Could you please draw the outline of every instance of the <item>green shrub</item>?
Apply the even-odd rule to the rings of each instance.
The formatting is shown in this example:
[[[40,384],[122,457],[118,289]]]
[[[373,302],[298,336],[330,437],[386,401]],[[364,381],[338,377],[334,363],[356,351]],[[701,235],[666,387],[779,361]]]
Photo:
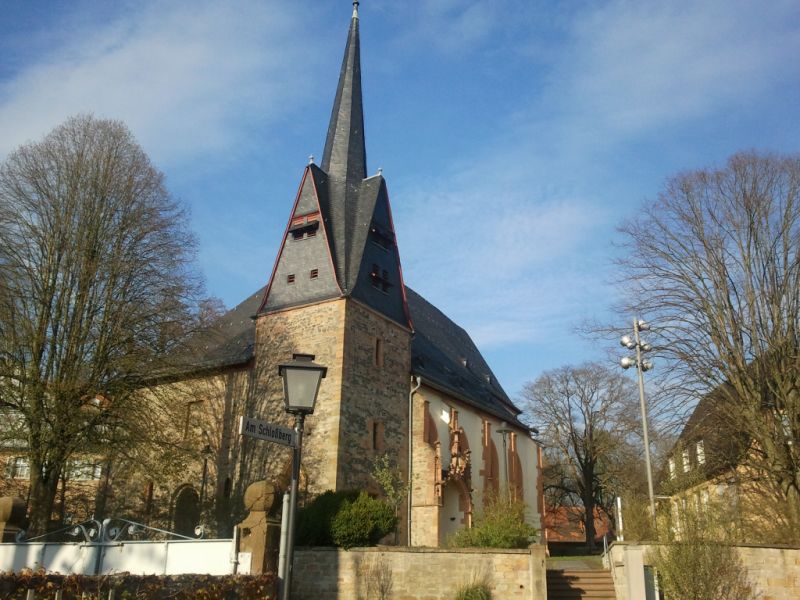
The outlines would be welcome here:
[[[525,505],[521,502],[502,497],[488,500],[482,516],[476,520],[472,527],[458,530],[449,539],[447,544],[452,547],[527,548],[536,536],[538,530],[525,521]]]
[[[334,545],[347,549],[352,547],[374,545],[383,537],[393,531],[398,521],[393,508],[386,502],[372,498],[365,492],[361,492],[354,501],[345,500],[331,522],[331,532]]]
[[[474,583],[460,588],[457,593],[454,600],[491,600],[491,592],[488,586],[484,583]]]
[[[675,518],[661,525],[660,538],[666,542],[652,546],[646,558],[656,569],[661,587],[667,598],[694,600],[752,600],[758,597],[747,577],[747,572],[732,542],[731,526],[729,518],[729,507],[717,502],[709,502],[707,506],[693,506],[690,502]]]
[[[301,546],[330,546],[334,545],[331,529],[331,525],[334,517],[342,507],[345,502],[355,500],[358,496],[358,491],[343,491],[335,492],[329,490],[318,496],[303,508],[298,510],[296,536],[296,545]]]

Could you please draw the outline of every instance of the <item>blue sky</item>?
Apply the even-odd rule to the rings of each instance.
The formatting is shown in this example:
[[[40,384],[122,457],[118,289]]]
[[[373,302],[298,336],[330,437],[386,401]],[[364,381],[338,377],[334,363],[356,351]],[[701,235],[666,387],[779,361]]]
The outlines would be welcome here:
[[[581,319],[614,319],[608,309],[623,290],[612,282],[615,226],[658,192],[666,178],[679,171],[722,163],[734,151],[750,149],[797,153],[800,138],[800,4],[795,0],[717,0],[541,2],[536,0],[362,0],[361,9],[362,64],[369,172],[382,168],[388,184],[406,282],[469,331],[511,396],[544,370],[585,360],[605,360],[604,349],[573,332]],[[158,167],[165,172],[170,190],[190,206],[208,291],[231,307],[267,282],[307,156],[321,156],[351,10],[350,0],[117,2],[5,0],[0,33],[0,158],[21,143],[39,138],[69,116],[82,112],[124,120]]]

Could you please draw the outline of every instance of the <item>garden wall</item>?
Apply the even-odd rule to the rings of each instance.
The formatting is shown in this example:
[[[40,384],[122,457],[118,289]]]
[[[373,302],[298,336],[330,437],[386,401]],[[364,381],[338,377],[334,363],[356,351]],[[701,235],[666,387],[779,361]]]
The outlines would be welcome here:
[[[545,567],[545,547],[539,545],[523,550],[479,549],[448,549],[408,547],[387,547],[344,550],[332,548],[296,549],[295,557],[292,599],[301,600],[322,598],[356,600],[370,598],[390,598],[394,600],[439,600],[453,597],[460,586],[478,580],[486,581],[494,597],[506,600],[546,600]],[[381,594],[380,588],[389,593]]]
[[[773,547],[750,545],[739,545],[737,549],[750,581],[760,595],[761,600],[797,600],[800,588],[800,549],[787,547]],[[640,566],[648,564],[647,557],[650,546],[645,544],[631,544],[615,542],[610,549],[611,558],[614,566],[615,584],[618,600],[639,600],[630,590],[637,589],[638,580],[644,581]]]

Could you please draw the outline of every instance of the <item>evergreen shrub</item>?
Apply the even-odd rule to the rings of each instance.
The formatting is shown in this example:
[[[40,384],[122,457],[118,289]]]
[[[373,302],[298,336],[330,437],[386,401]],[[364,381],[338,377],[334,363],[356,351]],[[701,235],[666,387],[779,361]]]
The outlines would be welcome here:
[[[368,546],[375,545],[382,538],[393,531],[397,524],[397,518],[394,513],[394,509],[389,503],[370,497],[367,493],[362,491],[354,501],[346,500],[333,518],[331,525],[331,532],[334,544],[346,549],[358,546]]]
[[[358,496],[358,491],[340,491],[336,492],[329,490],[315,498],[304,507],[298,510],[296,536],[296,545],[301,546],[330,546],[335,545],[332,536],[331,527],[334,516],[339,512],[345,502],[355,500]]]

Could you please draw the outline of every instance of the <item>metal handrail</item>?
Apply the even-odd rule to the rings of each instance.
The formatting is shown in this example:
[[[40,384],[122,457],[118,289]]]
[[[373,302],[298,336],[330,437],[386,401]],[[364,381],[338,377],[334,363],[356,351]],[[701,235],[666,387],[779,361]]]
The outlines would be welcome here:
[[[90,519],[78,524],[69,526],[28,539],[25,539],[24,531],[19,531],[16,542],[25,543],[32,542],[61,533],[65,533],[73,537],[83,536],[85,542],[89,544],[103,544],[120,541],[125,534],[132,535],[148,531],[164,534],[178,539],[189,540],[201,539],[204,535],[205,531],[202,525],[195,528],[196,537],[191,537],[150,526],[122,518],[106,518],[101,522],[96,519]]]
[[[615,589],[615,595],[616,593],[616,581],[615,566],[611,555],[610,554],[610,547],[608,541],[609,533],[607,532],[603,537],[603,545],[604,551],[603,556],[604,562],[608,561],[607,562],[608,567],[611,573],[612,579]]]

